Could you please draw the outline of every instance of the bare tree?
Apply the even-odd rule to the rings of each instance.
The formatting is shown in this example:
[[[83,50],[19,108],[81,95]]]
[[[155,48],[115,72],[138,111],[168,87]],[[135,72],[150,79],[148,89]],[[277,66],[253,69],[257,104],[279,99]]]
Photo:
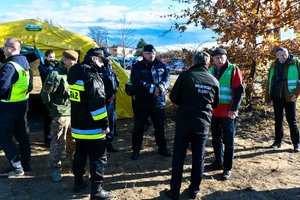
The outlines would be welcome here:
[[[99,26],[90,26],[92,27],[88,27],[89,31],[87,35],[93,39],[99,46],[103,46],[106,45],[106,42],[108,38],[108,30],[106,28]]]
[[[131,23],[128,23],[126,19],[126,16],[124,16],[124,18],[120,20],[119,25],[120,25],[119,34],[118,34],[120,38],[121,42],[121,45],[123,49],[123,64],[124,68],[126,64],[125,62],[126,54],[126,47],[128,47],[133,46],[133,42],[134,34],[136,30],[132,29],[131,27]]]

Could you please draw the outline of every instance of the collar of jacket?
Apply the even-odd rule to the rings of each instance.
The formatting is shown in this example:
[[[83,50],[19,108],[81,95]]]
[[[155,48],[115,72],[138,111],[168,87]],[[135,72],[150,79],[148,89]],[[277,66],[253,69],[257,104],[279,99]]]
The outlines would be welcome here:
[[[201,69],[202,69],[206,71],[208,71],[208,68],[203,64],[197,64],[195,65],[194,65],[188,69],[192,70]]]
[[[68,69],[64,64],[62,60],[59,64],[58,68],[65,72],[68,72]]]
[[[285,66],[288,65],[295,64],[294,57],[294,56],[290,54],[290,59],[291,57],[290,61],[284,64]],[[271,67],[275,67],[277,64],[278,59],[276,59],[275,62],[272,63]]]
[[[149,63],[145,58],[143,59],[145,66],[153,66],[154,64],[154,66],[160,63],[160,62],[156,57],[155,60],[151,63]]]

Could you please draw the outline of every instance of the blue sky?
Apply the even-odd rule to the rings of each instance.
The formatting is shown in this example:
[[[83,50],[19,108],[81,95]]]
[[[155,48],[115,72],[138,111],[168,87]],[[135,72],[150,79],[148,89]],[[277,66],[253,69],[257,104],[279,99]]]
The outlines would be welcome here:
[[[120,39],[113,34],[122,26],[121,20],[126,19],[127,24],[130,28],[135,30],[133,37],[129,42],[131,46],[135,47],[139,39],[142,38],[148,43],[152,43],[159,50],[164,51],[183,47],[195,50],[204,46],[209,46],[216,45],[212,37],[215,36],[211,30],[202,30],[198,27],[191,27],[185,32],[181,34],[177,31],[172,31],[163,36],[163,32],[171,27],[175,21],[159,17],[169,13],[177,12],[184,8],[185,4],[180,4],[171,0],[81,0],[65,0],[61,1],[39,0],[2,0],[0,8],[0,23],[30,18],[37,19],[51,19],[54,24],[58,24],[66,29],[83,35],[87,35],[89,26],[101,26],[107,28],[111,34],[109,40],[110,44],[119,43]]]

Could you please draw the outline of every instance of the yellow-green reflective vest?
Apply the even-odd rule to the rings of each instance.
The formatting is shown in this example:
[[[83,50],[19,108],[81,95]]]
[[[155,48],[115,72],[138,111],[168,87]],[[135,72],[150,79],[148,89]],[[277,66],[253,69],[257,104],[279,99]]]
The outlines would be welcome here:
[[[294,60],[294,64],[288,65],[287,76],[288,91],[291,95],[297,87],[299,82],[299,74],[297,65],[298,61],[298,58],[296,57],[292,59]],[[272,80],[274,75],[275,69],[275,67],[273,67],[270,69],[269,78],[269,94],[271,94],[272,84]]]
[[[235,68],[236,67],[232,64],[231,63],[223,73],[219,79],[220,93],[219,97],[220,99],[219,103],[222,104],[230,104],[233,95],[232,94],[231,82],[232,78],[232,73]],[[210,68],[210,72],[213,76],[214,74],[214,70],[215,66],[213,66]]]
[[[18,102],[23,101],[28,99],[28,94],[27,94],[29,83],[29,77],[30,79],[29,71],[27,71],[17,63],[12,61],[9,61],[15,68],[19,76],[18,80],[13,84],[11,88],[10,95],[8,98],[9,99],[2,99],[1,102]]]

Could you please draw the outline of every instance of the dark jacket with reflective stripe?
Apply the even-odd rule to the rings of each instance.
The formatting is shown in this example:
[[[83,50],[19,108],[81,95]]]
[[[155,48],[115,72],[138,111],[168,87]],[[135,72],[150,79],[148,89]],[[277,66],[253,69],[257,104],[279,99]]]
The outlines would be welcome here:
[[[217,107],[219,102],[219,84],[216,78],[211,75],[206,67],[201,65],[194,65],[186,71],[184,71],[181,73],[176,81],[170,94],[170,100],[179,106],[177,111],[176,118],[176,128],[182,128],[183,131],[194,132],[198,134],[207,134],[209,131],[210,124],[212,116],[212,112],[213,108]]]
[[[71,125],[72,129],[87,130],[92,130],[99,129],[106,130],[108,126],[108,120],[106,115],[102,115],[96,121],[95,119],[97,116],[93,113],[100,111],[105,111],[106,112],[104,84],[100,76],[99,68],[92,63],[85,63],[81,64],[78,64],[72,67],[69,71],[67,80],[70,86],[71,113]],[[77,87],[77,89],[71,89]]]
[[[160,60],[155,59],[151,65],[147,63],[143,60],[136,63],[133,67],[131,73],[131,82],[133,86],[135,91],[135,95],[136,105],[140,107],[153,108],[164,108],[166,105],[166,91],[169,86],[170,82],[170,77],[166,68],[164,64]],[[161,92],[159,96],[154,96],[154,87],[159,87]]]

